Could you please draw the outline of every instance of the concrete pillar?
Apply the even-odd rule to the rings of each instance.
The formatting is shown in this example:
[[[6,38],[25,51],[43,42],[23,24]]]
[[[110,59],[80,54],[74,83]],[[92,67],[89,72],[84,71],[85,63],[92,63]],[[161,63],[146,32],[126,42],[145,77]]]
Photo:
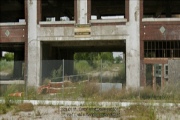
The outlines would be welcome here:
[[[40,66],[41,68],[40,62],[41,54],[40,56],[41,51],[40,47],[40,43],[41,42],[37,41],[37,0],[28,0],[28,67],[27,85],[29,86],[38,87],[40,83]]]
[[[127,88],[131,88],[138,89],[140,86],[140,0],[129,0],[129,23],[128,21],[129,29],[129,37],[126,41],[126,84]]]
[[[77,19],[78,17],[77,23],[80,24],[87,24],[87,0],[77,0]]]

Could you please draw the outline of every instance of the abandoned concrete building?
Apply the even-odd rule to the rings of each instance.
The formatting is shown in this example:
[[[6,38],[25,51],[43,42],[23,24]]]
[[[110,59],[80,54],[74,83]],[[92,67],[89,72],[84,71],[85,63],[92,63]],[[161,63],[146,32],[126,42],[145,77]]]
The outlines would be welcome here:
[[[42,60],[73,60],[73,54],[76,52],[96,52],[123,52],[126,57],[125,59],[126,65],[126,86],[136,88],[146,86],[150,81],[154,87],[157,83],[163,86],[168,81],[174,81],[179,79],[180,64],[179,60],[180,56],[180,1],[176,0],[0,0],[0,58],[2,55],[3,51],[12,52],[14,53],[14,77],[22,77],[22,79],[26,81],[28,86],[39,86],[42,82],[41,78],[45,64],[42,64]],[[22,66],[23,62],[25,66],[23,70]],[[73,67],[73,65],[68,63],[69,66]],[[149,69],[151,74],[147,73]],[[24,61],[22,62],[15,62],[17,61]],[[22,76],[22,70],[24,73]]]

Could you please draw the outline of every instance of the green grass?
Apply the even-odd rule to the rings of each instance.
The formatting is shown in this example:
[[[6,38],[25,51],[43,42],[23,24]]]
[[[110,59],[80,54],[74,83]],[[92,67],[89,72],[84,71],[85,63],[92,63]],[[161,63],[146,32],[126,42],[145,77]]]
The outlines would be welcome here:
[[[130,118],[127,120],[156,120],[155,108],[154,110],[154,108],[150,106],[138,105],[132,105],[130,106],[126,108],[125,107],[122,113],[122,116],[127,116]]]
[[[28,90],[28,97],[25,99],[33,99],[50,100],[54,99],[59,100],[84,100],[85,104],[80,107],[85,108],[85,112],[88,116],[97,117],[95,118],[108,117],[121,118],[125,117],[129,120],[155,120],[157,116],[158,113],[162,114],[167,112],[172,110],[164,107],[160,105],[160,106],[155,108],[154,106],[150,104],[151,105],[146,106],[142,104],[141,103],[145,101],[150,103],[154,101],[154,100],[158,100],[163,102],[163,103],[170,100],[173,104],[175,100],[179,103],[179,92],[175,92],[176,94],[172,96],[167,92],[173,92],[173,89],[168,90],[170,89],[165,88],[161,90],[155,92],[149,87],[136,91],[123,89],[123,90],[112,89],[108,91],[103,93],[99,92],[99,88],[96,86],[95,82],[91,83],[71,84],[71,87],[76,87],[76,89],[70,89],[64,90],[64,93],[60,93],[57,95],[52,96],[44,95],[37,95],[36,90],[32,88]],[[7,96],[4,96],[6,101],[5,104],[0,104],[0,114],[6,114],[8,111],[15,110],[15,112],[24,111],[30,111],[34,110],[33,104],[27,103],[14,104],[16,100],[20,100],[18,99],[13,99]],[[107,107],[101,106],[100,107],[99,102],[106,101],[110,102],[119,101],[130,101],[128,100],[135,102],[133,101],[139,102],[139,104],[128,106],[130,107],[111,106],[111,105]],[[17,86],[13,85],[15,86],[10,86],[8,87],[9,91],[6,91],[6,95],[17,89],[17,91],[20,87],[21,86]],[[178,105],[177,107],[173,109],[175,114],[179,114],[180,107],[179,109]],[[179,89],[179,85],[178,88],[174,89],[175,91]]]
[[[2,72],[12,73],[14,64],[14,62],[12,61],[0,60],[0,64],[1,68],[0,66],[0,72],[1,72],[4,71]]]

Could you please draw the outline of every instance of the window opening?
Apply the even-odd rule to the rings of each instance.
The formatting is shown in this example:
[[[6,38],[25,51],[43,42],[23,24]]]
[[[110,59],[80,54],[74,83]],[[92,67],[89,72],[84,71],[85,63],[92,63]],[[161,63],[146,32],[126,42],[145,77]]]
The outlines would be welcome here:
[[[144,44],[144,54],[145,58],[175,58],[180,57],[180,41],[145,41]]]
[[[0,0],[0,22],[25,22],[25,15],[24,4],[24,0]]]
[[[106,1],[102,0],[91,0],[91,19],[115,19],[124,18],[125,14],[125,0],[104,0]]]
[[[59,0],[42,0],[42,21],[67,21],[74,20],[74,0],[65,0],[67,1]]]
[[[164,67],[164,78],[168,78],[168,64],[165,64]]]
[[[180,1],[176,0],[165,0],[167,1],[163,0],[144,0],[143,5],[143,11],[144,9],[143,13],[144,13],[143,17],[146,18],[180,18],[180,11],[179,4],[180,6]]]

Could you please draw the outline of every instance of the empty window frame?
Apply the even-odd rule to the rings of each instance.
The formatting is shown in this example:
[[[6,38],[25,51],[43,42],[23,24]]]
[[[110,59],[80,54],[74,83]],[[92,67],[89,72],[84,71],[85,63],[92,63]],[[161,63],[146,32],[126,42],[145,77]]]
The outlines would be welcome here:
[[[162,65],[160,64],[154,64],[155,68],[154,66],[155,70],[155,74],[154,72],[155,77],[161,77]]]
[[[164,78],[168,78],[168,64],[165,64],[164,67]]]
[[[124,18],[125,14],[125,0],[91,0],[91,20],[94,19],[113,19]]]
[[[42,21],[67,21],[74,20],[74,0],[42,0],[41,4],[42,8],[41,7],[42,13]]]
[[[179,58],[180,56],[180,41],[145,41],[144,44],[144,57],[147,58]]]
[[[180,1],[178,0],[144,0],[143,3],[143,17],[146,18],[172,18],[172,17],[176,18],[178,17],[179,19],[180,15]]]
[[[25,20],[25,11],[24,7],[25,9],[24,5],[25,7],[24,1],[26,0],[0,0],[0,21],[1,23],[6,22],[24,22]]]

